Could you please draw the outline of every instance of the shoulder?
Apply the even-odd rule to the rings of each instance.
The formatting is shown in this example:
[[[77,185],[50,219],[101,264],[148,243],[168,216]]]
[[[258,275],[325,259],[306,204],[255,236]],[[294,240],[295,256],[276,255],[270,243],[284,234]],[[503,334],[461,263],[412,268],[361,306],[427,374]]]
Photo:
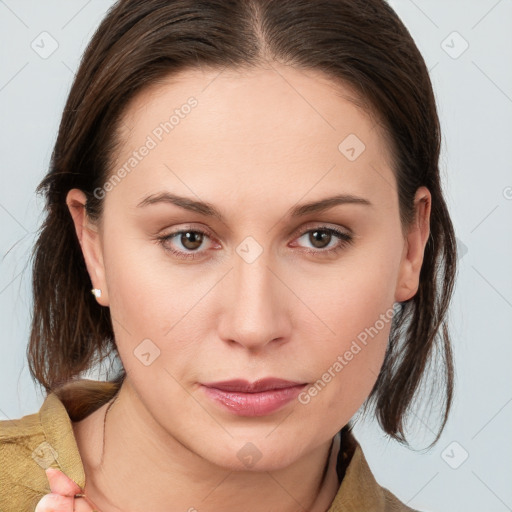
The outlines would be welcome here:
[[[0,490],[0,510],[5,512],[14,511],[34,510],[37,503],[45,493],[50,492],[45,472],[45,468],[49,466],[48,462],[54,455],[54,450],[47,440],[40,421],[39,413],[34,413],[19,419],[0,421]]]
[[[394,494],[387,489],[381,486],[382,494],[383,492],[385,506],[383,510],[387,512],[422,512],[411,508],[398,499]]]
[[[342,429],[342,442],[338,461],[346,460],[342,473],[343,476],[340,487],[328,512],[357,512],[361,511],[384,512],[421,512],[411,508],[401,501],[389,490],[381,486],[375,478],[365,457],[361,447],[349,429]]]
[[[18,419],[0,421],[0,499],[0,511],[5,512],[15,512],[34,511],[39,500],[50,491],[45,471],[49,467],[58,468],[81,487],[85,486],[85,475],[74,432],[72,421],[78,418],[75,414],[85,414],[98,405],[97,392],[98,385],[94,382],[78,382],[47,396],[38,412]],[[92,390],[86,401],[83,396],[88,385]]]
[[[49,467],[54,467],[59,469],[82,488],[85,486],[85,474],[74,431],[73,421],[79,421],[110,399],[119,390],[120,382],[106,382],[82,379],[65,384],[47,396],[38,412],[18,419],[0,421],[0,499],[0,512],[33,512],[39,500],[50,491],[45,469]]]

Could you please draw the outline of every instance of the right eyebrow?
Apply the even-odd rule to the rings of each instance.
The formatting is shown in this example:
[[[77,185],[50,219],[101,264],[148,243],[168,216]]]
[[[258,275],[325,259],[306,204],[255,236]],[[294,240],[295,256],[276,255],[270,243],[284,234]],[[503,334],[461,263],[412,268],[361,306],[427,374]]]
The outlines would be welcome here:
[[[172,204],[187,210],[207,216],[214,217],[224,223],[224,219],[221,213],[210,203],[196,200],[183,196],[181,196],[167,192],[160,192],[162,193],[153,194],[146,197],[138,203],[137,207],[143,207],[154,204],[163,203],[167,203]]]
[[[288,213],[289,217],[294,218],[313,213],[319,213],[339,205],[346,204],[359,204],[373,207],[374,206],[368,199],[348,194],[341,194],[339,195],[333,196],[317,201],[307,203],[293,207]]]

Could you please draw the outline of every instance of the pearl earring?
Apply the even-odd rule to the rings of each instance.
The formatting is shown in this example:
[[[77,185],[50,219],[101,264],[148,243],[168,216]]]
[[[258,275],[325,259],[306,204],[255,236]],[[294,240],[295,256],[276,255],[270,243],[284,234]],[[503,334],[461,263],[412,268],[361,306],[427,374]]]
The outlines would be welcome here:
[[[99,289],[93,288],[91,291],[92,294],[97,298],[101,297],[101,289]]]

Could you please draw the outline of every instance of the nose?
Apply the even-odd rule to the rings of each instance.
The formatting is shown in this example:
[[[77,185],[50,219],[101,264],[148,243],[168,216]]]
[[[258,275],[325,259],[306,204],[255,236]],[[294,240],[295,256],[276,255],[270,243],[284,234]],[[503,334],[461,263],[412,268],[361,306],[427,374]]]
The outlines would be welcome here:
[[[290,292],[277,276],[277,272],[269,266],[270,262],[264,251],[256,261],[249,263],[236,255],[234,257],[234,267],[223,282],[223,292],[219,298],[224,302],[219,324],[219,337],[228,343],[238,345],[255,352],[262,350],[269,343],[283,343],[290,338],[291,322],[288,309],[290,302]]]

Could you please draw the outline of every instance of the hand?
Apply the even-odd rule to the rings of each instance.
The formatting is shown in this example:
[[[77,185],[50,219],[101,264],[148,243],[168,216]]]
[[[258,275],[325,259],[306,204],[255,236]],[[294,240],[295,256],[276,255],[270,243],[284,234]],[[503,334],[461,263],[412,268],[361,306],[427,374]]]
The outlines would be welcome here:
[[[75,498],[75,495],[83,493],[82,489],[72,480],[59,470],[54,468],[47,468],[46,473],[50,486],[51,492],[43,497],[38,503],[34,512],[96,512],[85,497],[79,497]]]

